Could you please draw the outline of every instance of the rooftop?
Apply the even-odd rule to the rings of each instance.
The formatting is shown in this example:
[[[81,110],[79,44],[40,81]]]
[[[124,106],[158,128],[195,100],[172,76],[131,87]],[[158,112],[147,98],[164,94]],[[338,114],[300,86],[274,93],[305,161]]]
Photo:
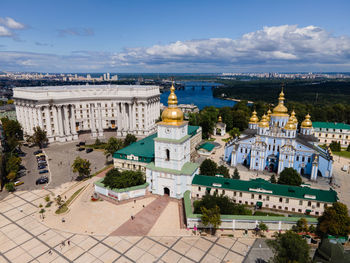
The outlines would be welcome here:
[[[337,129],[341,129],[350,130],[350,125],[348,124],[343,123],[327,122],[313,122],[313,127],[316,128],[324,128]]]
[[[193,178],[192,185],[198,185],[206,187],[242,191],[256,193],[260,193],[280,196],[299,199],[312,200],[325,202],[332,203],[338,200],[337,194],[333,189],[327,190],[321,190],[308,187],[288,186],[290,185],[273,184],[261,178],[253,179],[249,181],[230,179],[225,178],[221,177],[216,177],[197,175]]]
[[[205,143],[199,146],[199,149],[204,149],[209,152],[211,152],[215,147],[215,145],[209,142],[205,142]]]

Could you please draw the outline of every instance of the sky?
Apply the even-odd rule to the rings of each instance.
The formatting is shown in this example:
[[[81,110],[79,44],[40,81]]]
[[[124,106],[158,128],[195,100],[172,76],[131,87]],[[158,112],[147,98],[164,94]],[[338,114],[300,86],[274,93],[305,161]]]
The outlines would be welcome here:
[[[109,72],[122,73],[126,72],[175,73],[265,72],[350,72],[350,0],[253,0],[209,1],[181,0],[171,1],[141,0],[137,1],[99,0],[29,0],[0,0],[0,71],[61,72]]]

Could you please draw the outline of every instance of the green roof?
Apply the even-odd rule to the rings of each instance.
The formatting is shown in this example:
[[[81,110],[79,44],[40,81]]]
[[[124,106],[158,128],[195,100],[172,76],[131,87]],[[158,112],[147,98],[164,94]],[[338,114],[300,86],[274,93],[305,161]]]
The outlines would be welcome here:
[[[199,146],[199,149],[204,149],[208,151],[209,152],[211,152],[215,147],[215,145],[209,142],[207,142]]]
[[[185,135],[185,136],[179,139],[174,139],[164,138],[160,138],[158,137],[154,138],[154,141],[157,141],[175,143],[179,144],[182,143],[187,140],[191,137],[193,136],[190,135]]]
[[[350,130],[350,125],[348,124],[343,123],[327,122],[313,122],[312,124],[314,128],[322,128],[339,129],[343,129]]]
[[[113,154],[113,158],[123,159],[127,159],[128,154],[129,155],[133,155],[139,157],[138,160],[140,162],[150,163],[150,162],[154,161],[154,139],[161,140],[161,138],[157,138],[157,133],[155,133],[138,141],[133,143],[126,147],[117,151]],[[181,142],[196,134],[197,129],[198,130],[199,126],[188,126],[188,135],[183,138],[179,140],[172,140],[175,142]],[[168,139],[163,139],[168,141],[170,140]]]
[[[101,182],[105,179],[103,178],[100,179],[94,183],[96,185],[101,187],[106,188],[118,193],[123,192],[131,191],[141,189],[147,188],[146,187],[150,184],[146,182],[145,184],[134,186],[126,188],[122,188],[118,189],[114,188],[112,189],[108,187],[104,187],[106,186]]]
[[[327,190],[323,190],[306,187],[293,186],[277,184],[273,184],[261,178],[253,179],[249,181],[230,179],[219,177],[206,176],[200,175],[196,175],[193,179],[192,184],[206,187],[210,187],[241,191],[250,192],[260,194],[265,194],[281,196],[293,198],[326,202],[331,203],[338,201],[337,193],[333,189]],[[309,198],[306,196],[315,196],[315,198]]]
[[[148,169],[155,171],[164,172],[173,174],[186,175],[192,175],[196,170],[199,166],[199,164],[190,162],[186,162],[183,166],[181,170],[177,170],[159,167],[156,167],[154,163],[152,162],[145,167]]]

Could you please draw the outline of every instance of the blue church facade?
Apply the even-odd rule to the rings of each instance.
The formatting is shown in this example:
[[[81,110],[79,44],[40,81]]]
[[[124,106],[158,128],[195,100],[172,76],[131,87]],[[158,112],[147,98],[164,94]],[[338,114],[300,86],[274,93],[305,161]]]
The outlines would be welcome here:
[[[284,104],[284,94],[282,90],[279,97],[279,102],[272,112],[269,110],[266,115],[264,113],[260,122],[254,110],[249,122],[249,128],[243,132],[241,138],[232,141],[226,144],[224,160],[234,167],[238,164],[242,164],[248,167],[252,170],[276,172],[278,174],[286,168],[292,167],[302,175],[310,176],[310,180],[316,180],[318,176],[330,178],[332,175],[333,156],[329,148],[323,149],[317,145],[317,139],[312,134],[312,123],[310,119],[310,115],[306,115],[305,120],[302,122],[298,133],[298,123],[293,110],[289,116],[288,111]]]

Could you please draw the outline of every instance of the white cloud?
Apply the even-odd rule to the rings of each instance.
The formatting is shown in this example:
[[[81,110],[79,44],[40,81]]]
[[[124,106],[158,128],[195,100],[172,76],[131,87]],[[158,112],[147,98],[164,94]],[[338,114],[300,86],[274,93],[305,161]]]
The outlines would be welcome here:
[[[11,29],[24,29],[25,27],[25,25],[16,21],[12,18],[9,17],[3,18],[0,17],[0,24],[2,24]]]
[[[71,36],[93,36],[94,34],[94,30],[91,28],[69,28],[65,29],[60,29],[58,30],[58,34],[60,37]]]
[[[16,52],[2,52],[0,59],[0,68],[15,70],[62,71],[101,71],[106,70],[124,72],[209,72],[236,71],[350,71],[350,36],[335,36],[320,27],[313,26],[299,27],[295,25],[280,25],[282,26],[264,27],[258,31],[247,33],[236,39],[224,38],[217,38],[182,41],[178,41],[164,45],[156,45],[148,47],[127,48],[121,52],[89,52],[83,51],[73,52],[64,56],[60,56],[53,54],[47,54]],[[67,35],[90,35],[89,31],[68,29],[62,34]]]
[[[1,36],[4,37],[8,37],[12,36],[12,32],[9,31],[6,27],[2,26],[0,26],[0,38]]]

